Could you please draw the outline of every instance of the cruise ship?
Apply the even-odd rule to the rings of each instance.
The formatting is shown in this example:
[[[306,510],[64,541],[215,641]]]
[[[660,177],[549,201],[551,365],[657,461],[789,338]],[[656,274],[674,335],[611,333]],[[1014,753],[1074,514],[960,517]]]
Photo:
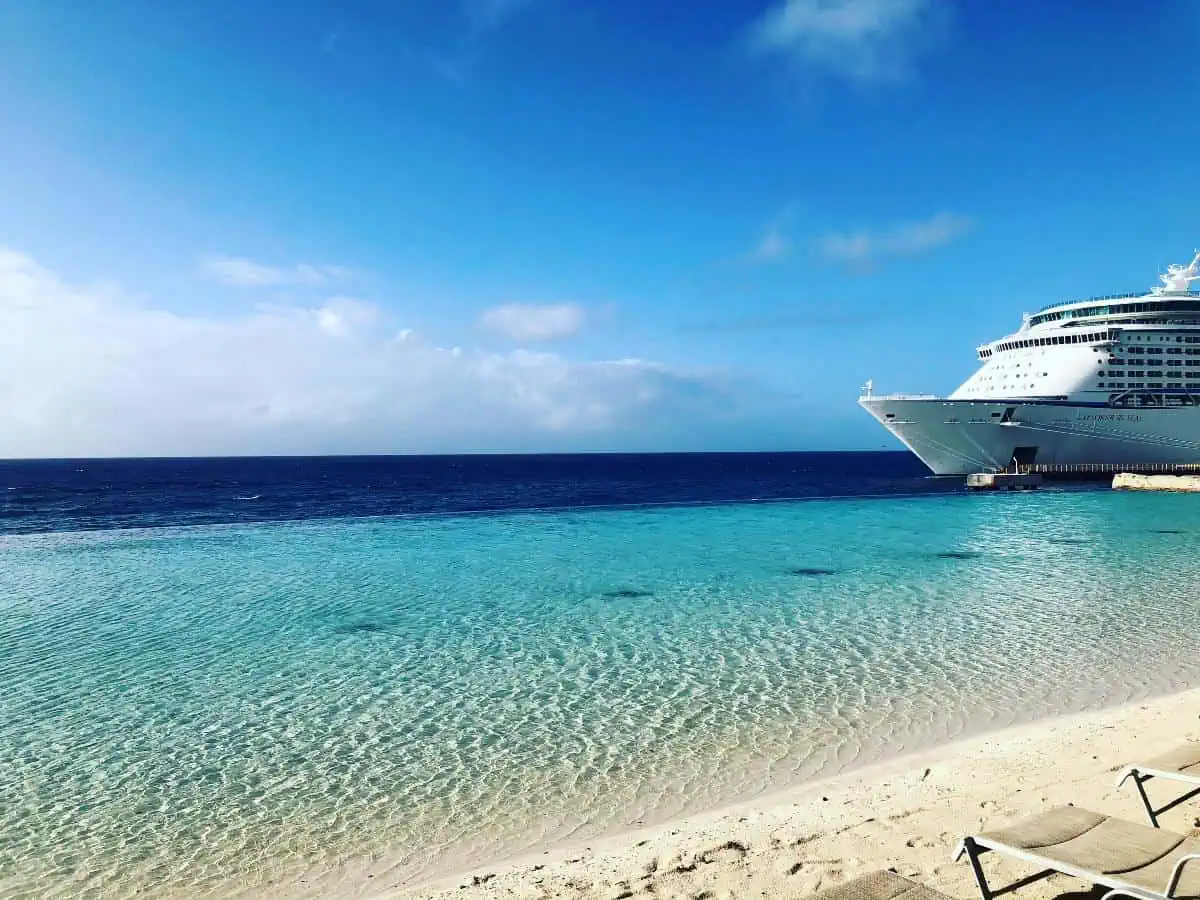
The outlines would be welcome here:
[[[1200,277],[1200,250],[1189,266],[1171,265],[1158,287],[1139,293],[1111,295],[1050,306],[1024,317],[1017,332],[978,347],[979,369],[949,396],[876,394],[868,381],[858,402],[938,475],[957,475],[1041,464],[1089,464],[1128,465],[1200,463],[1200,292],[1189,289]]]

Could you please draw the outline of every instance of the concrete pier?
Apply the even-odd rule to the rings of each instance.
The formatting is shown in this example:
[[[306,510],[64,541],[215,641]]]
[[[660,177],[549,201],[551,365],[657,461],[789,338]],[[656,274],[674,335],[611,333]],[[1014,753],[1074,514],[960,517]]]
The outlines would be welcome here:
[[[1113,475],[1112,488],[1116,490],[1166,491],[1175,492],[1195,492],[1200,493],[1200,476],[1194,475],[1147,475],[1126,472]]]

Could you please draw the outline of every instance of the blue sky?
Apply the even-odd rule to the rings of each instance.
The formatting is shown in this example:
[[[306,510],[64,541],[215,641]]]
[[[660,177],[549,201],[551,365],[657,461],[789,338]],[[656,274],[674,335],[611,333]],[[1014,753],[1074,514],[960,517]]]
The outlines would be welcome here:
[[[263,3],[6,0],[0,17],[0,456],[417,450],[820,449],[894,446],[853,400],[867,377],[881,390],[949,392],[974,369],[973,346],[1015,329],[1021,312],[1067,298],[1149,287],[1168,262],[1186,262],[1200,238],[1193,193],[1200,181],[1195,104],[1200,73],[1188,58],[1200,35],[1200,5],[1185,0],[993,4],[924,0],[755,0],[687,4],[672,0],[377,0]]]

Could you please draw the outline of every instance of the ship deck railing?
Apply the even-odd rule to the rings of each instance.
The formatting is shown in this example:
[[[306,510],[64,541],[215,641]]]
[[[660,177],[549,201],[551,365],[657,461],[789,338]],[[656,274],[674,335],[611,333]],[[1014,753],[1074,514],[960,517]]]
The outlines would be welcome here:
[[[1111,300],[1121,300],[1147,297],[1164,298],[1169,299],[1173,297],[1200,297],[1200,291],[1179,291],[1165,292],[1161,294],[1154,294],[1150,291],[1142,290],[1142,291],[1101,295],[1069,301],[1048,304],[1036,311],[1039,313],[1059,307],[1066,307],[1081,303],[1101,302]]]
[[[1056,476],[1078,477],[1114,475],[1120,473],[1178,475],[1200,475],[1200,462],[1188,463],[1044,463],[1022,464],[1017,467],[1018,474],[1038,474],[1051,477]]]

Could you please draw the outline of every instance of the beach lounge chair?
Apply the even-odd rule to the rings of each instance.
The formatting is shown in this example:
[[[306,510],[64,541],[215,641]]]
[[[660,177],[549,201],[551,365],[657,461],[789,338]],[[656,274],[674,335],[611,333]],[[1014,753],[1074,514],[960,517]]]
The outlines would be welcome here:
[[[1152,824],[1158,827],[1158,816],[1200,793],[1200,741],[1190,741],[1144,764],[1129,766],[1121,772],[1116,783],[1119,788],[1129,777],[1133,779]],[[1144,786],[1145,782],[1153,778],[1159,778],[1175,781],[1189,786],[1187,791],[1159,809],[1153,808]]]
[[[813,895],[812,900],[952,900],[948,896],[917,882],[912,881],[889,870],[880,870],[856,878]]]
[[[1110,892],[1144,900],[1162,900],[1166,898],[1200,898],[1200,840],[1074,807],[1056,807],[999,829],[964,838],[955,857],[968,856],[983,900],[1013,891],[1057,872],[1109,888]],[[1040,872],[998,889],[988,886],[979,858],[990,850],[1039,866]]]

